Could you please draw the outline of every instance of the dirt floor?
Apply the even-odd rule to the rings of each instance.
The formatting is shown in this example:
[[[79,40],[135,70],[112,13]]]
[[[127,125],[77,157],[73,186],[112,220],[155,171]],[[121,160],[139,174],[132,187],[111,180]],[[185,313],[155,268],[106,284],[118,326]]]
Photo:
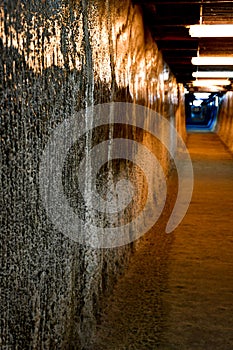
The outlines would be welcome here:
[[[159,223],[143,238],[142,243],[132,257],[129,268],[116,285],[113,293],[107,300],[102,312],[101,321],[91,350],[121,350],[125,349],[150,350],[156,349],[171,350],[233,350],[233,158],[215,134],[201,134],[195,133],[189,135],[188,146],[193,161],[194,171],[194,191],[192,201],[186,216],[174,233],[165,235],[163,227],[167,219],[165,213]]]

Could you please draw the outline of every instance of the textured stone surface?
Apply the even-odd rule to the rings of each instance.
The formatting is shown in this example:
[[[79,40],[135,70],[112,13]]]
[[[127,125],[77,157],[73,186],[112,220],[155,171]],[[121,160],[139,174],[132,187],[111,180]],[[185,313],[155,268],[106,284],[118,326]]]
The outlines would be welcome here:
[[[218,123],[216,129],[216,130],[218,134],[222,140],[233,153],[233,92],[229,90],[223,97],[223,99],[220,108],[218,119]]]
[[[140,8],[132,6],[129,1],[84,0],[80,1],[29,1],[17,2],[9,0],[1,4],[1,57],[0,64],[1,100],[1,184],[2,188],[1,209],[3,276],[2,280],[3,294],[1,305],[1,347],[8,349],[84,349],[95,327],[98,318],[101,295],[110,292],[118,276],[123,270],[132,251],[132,245],[114,249],[95,250],[72,241],[56,230],[47,216],[41,202],[39,191],[38,167],[42,152],[54,128],[75,112],[92,105],[112,101],[127,101],[141,104],[154,109],[171,120],[185,138],[183,107],[183,92],[172,75],[165,82],[163,72],[166,67],[158,50],[148,33],[144,31]],[[108,131],[94,133],[94,142],[89,134],[83,141],[83,151],[77,150],[77,154],[83,153],[87,156],[91,146],[105,137]],[[68,192],[72,187],[72,170],[69,164],[64,165],[64,187]],[[164,170],[168,173],[170,165],[169,158],[157,147]],[[144,138],[150,144],[150,136],[139,133],[136,138]]]

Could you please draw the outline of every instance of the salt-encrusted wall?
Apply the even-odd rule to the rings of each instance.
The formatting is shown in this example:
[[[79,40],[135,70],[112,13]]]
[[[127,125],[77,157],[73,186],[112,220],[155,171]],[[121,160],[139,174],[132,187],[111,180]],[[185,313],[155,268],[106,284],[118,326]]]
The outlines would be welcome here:
[[[219,111],[217,123],[216,127],[216,131],[222,140],[231,151],[233,152],[233,93],[232,91],[228,91],[225,95],[223,95]]]
[[[2,233],[1,253],[3,264],[1,314],[1,331],[0,348],[5,349],[85,349],[96,324],[101,296],[105,293],[109,293],[117,277],[123,270],[132,251],[132,244],[113,249],[96,249],[74,242],[54,228],[43,207],[39,191],[39,163],[44,148],[54,128],[75,112],[92,105],[115,101],[125,101],[142,104],[157,111],[173,122],[185,138],[182,89],[178,86],[148,33],[144,28],[140,7],[132,6],[130,1],[106,0],[8,1],[1,2],[1,59],[0,64],[1,100],[1,221]],[[78,154],[88,153],[92,143],[96,144],[109,133],[108,128],[94,134],[94,142],[89,136],[83,139],[83,147]],[[64,168],[64,188],[69,192],[72,182],[72,172],[68,162]],[[160,160],[168,174],[170,165],[169,159],[165,153],[161,153]],[[135,138],[142,139],[143,133]]]

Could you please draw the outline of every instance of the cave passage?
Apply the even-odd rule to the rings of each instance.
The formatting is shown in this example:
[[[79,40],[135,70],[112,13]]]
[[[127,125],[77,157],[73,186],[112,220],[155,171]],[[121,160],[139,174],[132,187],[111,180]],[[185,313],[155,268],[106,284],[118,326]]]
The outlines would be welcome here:
[[[186,124],[187,130],[194,131],[194,130],[205,131],[209,131],[213,130],[216,124],[219,111],[219,107],[223,93],[219,93],[217,92],[213,93],[203,92],[198,92],[194,93],[187,93],[185,96],[185,104],[186,120]]]
[[[200,6],[205,5],[213,21],[224,14],[232,21],[233,15],[232,1],[70,0],[12,1],[0,1],[0,91],[1,243],[0,250],[2,262],[0,317],[0,349],[9,350],[215,350],[233,350],[233,214],[233,72],[226,85],[203,92],[203,87],[194,88],[191,82],[193,70],[192,57],[210,50],[219,48],[217,56],[225,52],[232,59],[233,45],[232,38],[197,41],[190,36],[187,26],[199,22]],[[174,232],[167,234],[165,230],[177,199],[191,198],[193,171],[178,173],[188,158],[191,171],[194,167],[194,192],[187,214]],[[193,164],[185,147],[186,143],[192,159]]]
[[[105,305],[100,323],[92,349],[146,349],[167,349],[171,350],[212,349],[224,350],[233,348],[233,276],[232,233],[233,221],[232,216],[233,194],[233,157],[215,133],[190,133],[188,137],[188,146],[194,166],[195,182],[193,198],[186,216],[178,228],[171,234],[159,234],[158,226],[144,237],[143,243],[133,257],[126,273],[119,281]]]

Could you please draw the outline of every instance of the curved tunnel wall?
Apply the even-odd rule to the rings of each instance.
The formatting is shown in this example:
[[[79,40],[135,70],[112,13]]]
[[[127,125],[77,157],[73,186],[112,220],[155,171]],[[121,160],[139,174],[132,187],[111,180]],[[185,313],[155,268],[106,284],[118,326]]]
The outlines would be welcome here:
[[[233,93],[232,91],[228,91],[223,97],[219,111],[216,128],[215,129],[221,139],[226,145],[230,150],[232,153],[233,151]]]
[[[39,190],[38,166],[42,152],[54,128],[75,112],[92,105],[113,101],[138,103],[155,110],[171,121],[185,138],[183,89],[178,85],[170,72],[165,81],[163,72],[168,70],[155,44],[144,27],[140,8],[132,5],[129,1],[105,1],[99,0],[65,1],[58,0],[51,2],[23,2],[19,4],[12,1],[5,1],[5,8],[1,7],[1,52],[0,71],[3,90],[1,97],[2,179],[3,197],[2,202],[3,272],[4,299],[1,304],[2,330],[1,344],[2,348],[45,349],[83,349],[88,343],[98,318],[101,296],[109,291],[126,264],[133,248],[133,244],[111,249],[94,249],[71,240],[55,229],[46,214],[42,205]],[[70,189],[75,169],[71,169],[68,163],[64,171],[64,188]],[[170,172],[170,161],[158,146],[159,159],[166,173]],[[93,143],[89,136],[83,140],[82,152],[87,156]],[[105,129],[94,135],[94,144],[98,144],[110,131]],[[137,138],[148,144],[153,143],[148,134],[141,133]]]

